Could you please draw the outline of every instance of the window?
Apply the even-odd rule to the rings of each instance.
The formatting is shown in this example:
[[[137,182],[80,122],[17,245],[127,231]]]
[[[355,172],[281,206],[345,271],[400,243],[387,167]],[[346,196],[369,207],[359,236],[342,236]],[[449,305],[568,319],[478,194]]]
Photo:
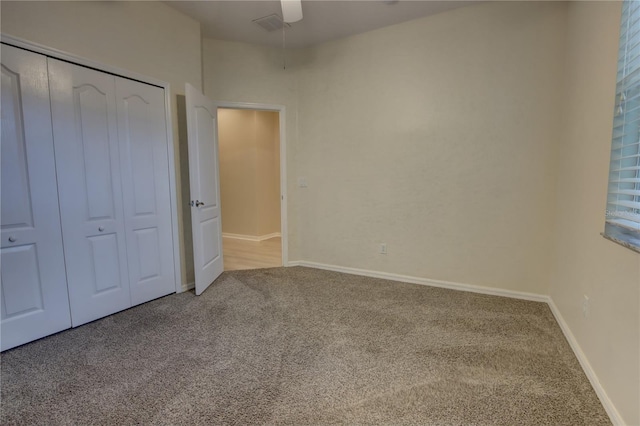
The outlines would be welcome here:
[[[604,236],[635,250],[640,252],[640,2],[624,0],[620,34],[616,96],[613,127],[606,220]]]

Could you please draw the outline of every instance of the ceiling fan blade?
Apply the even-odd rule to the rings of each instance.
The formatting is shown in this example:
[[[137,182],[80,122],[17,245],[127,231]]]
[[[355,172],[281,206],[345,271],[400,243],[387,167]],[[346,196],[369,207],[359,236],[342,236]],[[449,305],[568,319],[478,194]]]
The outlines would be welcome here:
[[[291,23],[300,21],[303,17],[301,0],[281,0],[281,4],[283,16],[283,21],[286,23]]]

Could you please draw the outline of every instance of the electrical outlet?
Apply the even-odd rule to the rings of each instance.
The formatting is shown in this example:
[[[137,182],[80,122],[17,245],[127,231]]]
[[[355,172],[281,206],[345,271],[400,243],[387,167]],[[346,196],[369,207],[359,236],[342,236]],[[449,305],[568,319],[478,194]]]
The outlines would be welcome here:
[[[590,301],[588,296],[586,295],[583,296],[582,307],[582,313],[584,318],[588,318],[590,313]]]
[[[381,243],[379,247],[379,253],[382,254],[386,255],[387,253],[387,244],[385,243]]]

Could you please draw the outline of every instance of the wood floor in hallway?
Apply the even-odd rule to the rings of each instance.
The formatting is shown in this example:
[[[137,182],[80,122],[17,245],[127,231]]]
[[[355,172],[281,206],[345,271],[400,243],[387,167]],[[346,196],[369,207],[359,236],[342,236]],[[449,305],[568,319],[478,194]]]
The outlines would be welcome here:
[[[262,241],[251,241],[225,237],[223,237],[224,271],[266,268],[282,266],[281,237],[276,237]]]

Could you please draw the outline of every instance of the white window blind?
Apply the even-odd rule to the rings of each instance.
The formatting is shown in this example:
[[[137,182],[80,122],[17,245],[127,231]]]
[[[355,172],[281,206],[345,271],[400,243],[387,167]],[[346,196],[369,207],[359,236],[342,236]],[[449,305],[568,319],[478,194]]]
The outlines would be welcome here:
[[[623,4],[619,47],[616,98],[613,127],[605,232],[605,236],[613,237],[633,246],[640,247],[640,2],[626,0]]]

